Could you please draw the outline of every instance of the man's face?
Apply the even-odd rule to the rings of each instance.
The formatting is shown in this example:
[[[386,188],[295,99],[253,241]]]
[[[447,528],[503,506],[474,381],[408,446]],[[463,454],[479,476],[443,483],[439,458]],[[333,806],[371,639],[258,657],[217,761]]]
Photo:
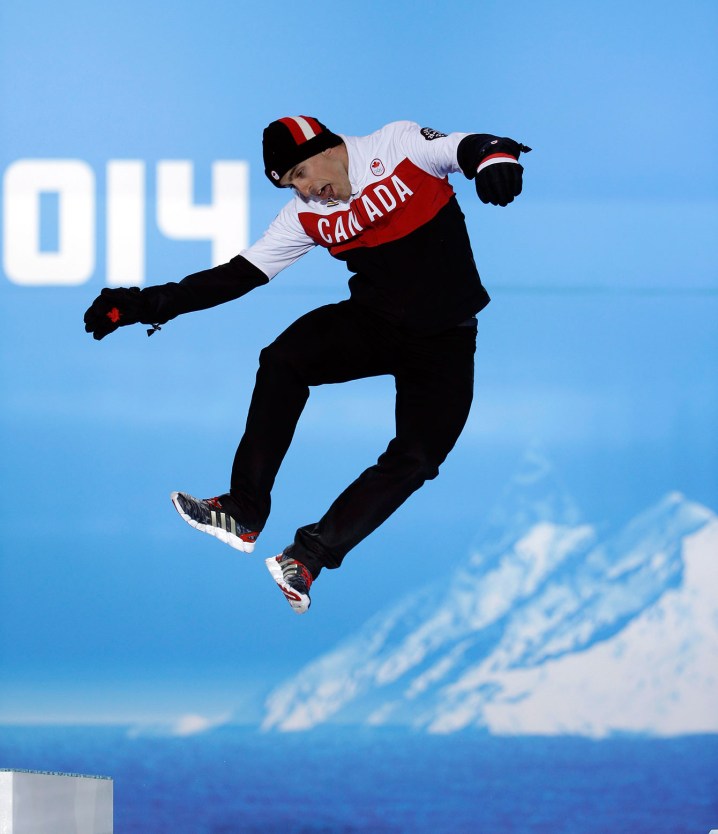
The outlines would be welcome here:
[[[297,164],[281,178],[280,185],[293,187],[304,197],[321,201],[334,200],[347,201],[351,195],[351,187],[348,175],[348,169],[346,149],[343,144],[325,150]]]

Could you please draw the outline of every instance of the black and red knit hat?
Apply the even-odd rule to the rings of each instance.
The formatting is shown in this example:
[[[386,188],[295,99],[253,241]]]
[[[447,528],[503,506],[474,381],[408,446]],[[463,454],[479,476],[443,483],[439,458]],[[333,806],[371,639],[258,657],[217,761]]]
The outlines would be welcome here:
[[[279,180],[296,164],[329,148],[341,144],[343,140],[315,118],[306,116],[284,117],[269,124],[263,134],[263,153],[266,175],[275,186],[281,187]]]

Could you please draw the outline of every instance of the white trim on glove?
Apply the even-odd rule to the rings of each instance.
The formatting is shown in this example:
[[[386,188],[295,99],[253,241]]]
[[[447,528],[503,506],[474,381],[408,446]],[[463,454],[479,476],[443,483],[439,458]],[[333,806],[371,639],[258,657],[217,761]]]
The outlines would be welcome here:
[[[517,159],[509,154],[505,153],[496,153],[486,157],[477,168],[477,174],[489,166],[499,163],[512,163],[519,164]]]

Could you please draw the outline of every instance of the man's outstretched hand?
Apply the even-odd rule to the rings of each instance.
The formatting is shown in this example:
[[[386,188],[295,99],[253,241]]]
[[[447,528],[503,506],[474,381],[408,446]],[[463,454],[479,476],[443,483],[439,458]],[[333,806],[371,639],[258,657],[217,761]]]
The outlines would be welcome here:
[[[84,314],[85,331],[93,334],[94,339],[100,340],[120,327],[139,322],[143,314],[143,305],[141,295],[141,290],[137,287],[130,288],[104,288]]]
[[[523,166],[518,163],[518,158],[521,152],[528,153],[531,149],[509,138],[497,138],[486,144],[482,149],[482,157],[477,169],[475,180],[477,194],[483,203],[505,206],[512,202],[522,191],[522,184]]]

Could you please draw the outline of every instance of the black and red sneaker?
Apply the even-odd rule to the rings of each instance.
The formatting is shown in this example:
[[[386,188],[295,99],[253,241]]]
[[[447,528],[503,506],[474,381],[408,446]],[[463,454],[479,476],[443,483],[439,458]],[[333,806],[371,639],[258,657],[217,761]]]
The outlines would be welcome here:
[[[303,614],[309,609],[311,602],[309,591],[313,581],[313,577],[309,570],[301,563],[294,559],[284,551],[281,555],[265,560],[268,570],[284,595],[292,608],[298,614]]]
[[[254,549],[259,533],[248,528],[237,518],[234,503],[229,493],[208,499],[198,499],[183,492],[172,492],[171,499],[180,516],[193,527],[216,538],[242,552],[251,553]]]

